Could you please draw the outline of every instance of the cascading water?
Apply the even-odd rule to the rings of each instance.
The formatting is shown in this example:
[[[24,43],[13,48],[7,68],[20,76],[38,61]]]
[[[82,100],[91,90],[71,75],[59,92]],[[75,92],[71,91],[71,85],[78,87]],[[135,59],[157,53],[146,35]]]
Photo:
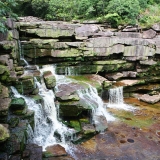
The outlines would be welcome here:
[[[22,45],[20,40],[18,40],[18,45],[20,57],[20,59],[24,61],[25,65],[28,66],[30,64],[25,60],[24,55],[24,46]]]
[[[101,98],[98,96],[97,89],[92,86],[91,85],[87,83],[88,87],[87,89],[82,90],[78,90],[77,92],[80,98],[84,100],[86,104],[87,102],[87,104],[92,107],[92,119],[93,123],[97,122],[96,117],[99,116],[103,116],[105,117],[107,121],[114,121],[115,119],[114,117],[107,112],[103,102]]]
[[[108,108],[122,109],[125,110],[135,110],[134,107],[131,106],[124,103],[123,98],[123,87],[121,86],[122,87],[117,87],[109,90],[109,103],[107,105]]]
[[[82,89],[77,91],[79,97],[87,104],[92,107],[92,120],[95,121],[96,121],[95,117],[98,116],[103,115],[107,120],[108,121],[114,121],[115,119],[114,117],[107,112],[103,102],[101,98],[98,96],[97,89],[92,86],[89,83],[83,82],[86,87],[86,89]],[[77,81],[66,77],[62,75],[56,75],[55,73],[56,71],[55,66],[51,65],[46,65],[40,70],[43,71],[47,71],[49,70],[53,73],[51,74],[55,74],[57,82],[56,87],[55,86],[56,91],[59,91],[58,88],[59,85],[64,84],[68,84],[73,82],[77,82]],[[72,72],[75,73],[75,71]]]
[[[20,95],[14,87],[11,87],[13,94],[14,92],[14,97],[20,98],[18,97],[20,97],[24,98],[26,102],[29,109],[34,111],[35,115],[34,116],[34,123],[35,123],[33,135],[31,137],[32,139],[28,141],[33,141],[31,142],[39,145],[42,146],[44,151],[47,146],[48,146],[56,144],[60,144],[62,146],[67,150],[69,150],[69,146],[66,143],[66,139],[73,138],[74,130],[68,128],[60,122],[58,121],[57,117],[57,113],[54,101],[55,96],[54,95],[52,90],[47,90],[45,87],[45,85],[41,85],[37,80],[36,83],[39,89],[39,94],[43,99],[44,103],[43,107],[41,104],[37,104],[32,98],[21,95]],[[55,134],[56,133],[59,135],[60,139],[58,139],[54,136]]]
[[[122,87],[114,88],[109,90],[109,103],[112,104],[123,104],[123,87],[121,86]]]
[[[64,72],[66,76],[75,76],[80,74],[81,70],[81,66],[68,66],[66,67],[65,68],[65,72]]]

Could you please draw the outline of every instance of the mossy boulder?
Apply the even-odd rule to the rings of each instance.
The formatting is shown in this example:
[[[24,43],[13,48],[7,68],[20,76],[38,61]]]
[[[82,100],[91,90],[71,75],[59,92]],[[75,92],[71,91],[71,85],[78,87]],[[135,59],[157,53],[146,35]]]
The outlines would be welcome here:
[[[24,99],[25,98],[20,97],[22,98],[14,98],[12,99],[10,107],[12,110],[17,109],[24,109],[26,105],[26,103]]]
[[[60,116],[65,117],[76,117],[82,113],[83,111],[87,111],[91,109],[92,108],[88,105],[83,103],[84,102],[76,101],[71,101],[69,102],[60,102],[59,110]]]
[[[0,142],[3,142],[7,140],[10,136],[9,130],[4,126],[1,124],[0,125]]]
[[[50,89],[54,87],[55,87],[56,83],[56,79],[54,75],[53,75],[51,71],[45,71],[43,74],[44,80],[47,88]]]

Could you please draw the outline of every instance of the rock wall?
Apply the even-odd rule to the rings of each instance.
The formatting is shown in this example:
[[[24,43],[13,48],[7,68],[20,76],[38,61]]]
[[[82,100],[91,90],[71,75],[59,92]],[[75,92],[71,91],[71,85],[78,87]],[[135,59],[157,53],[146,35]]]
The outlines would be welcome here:
[[[130,95],[132,88],[132,92],[143,91],[137,87],[132,87],[141,85],[145,85],[151,83],[159,83],[160,53],[160,43],[159,28],[160,24],[158,23],[154,25],[149,29],[142,30],[129,26],[121,30],[107,28],[107,25],[103,24],[94,24],[88,22],[84,24],[77,23],[59,22],[61,21],[56,22],[34,21],[26,18],[16,23],[19,30],[21,42],[23,47],[23,54],[30,64],[57,64],[57,73],[61,74],[65,74],[67,68],[70,70],[75,69],[77,74],[98,74],[106,78],[111,81],[123,80],[127,79],[133,80],[137,80],[137,83],[124,84],[125,88],[124,92]],[[148,93],[153,90],[143,90]],[[159,91],[159,86],[155,89]]]

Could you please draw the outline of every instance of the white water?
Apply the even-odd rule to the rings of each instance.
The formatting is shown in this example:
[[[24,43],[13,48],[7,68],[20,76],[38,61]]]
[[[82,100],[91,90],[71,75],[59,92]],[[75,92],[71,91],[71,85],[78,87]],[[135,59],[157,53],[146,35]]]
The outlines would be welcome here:
[[[69,150],[69,147],[66,142],[66,138],[73,138],[74,130],[70,129],[67,128],[67,127],[57,120],[57,113],[54,101],[54,95],[52,91],[50,90],[48,90],[42,85],[38,82],[36,82],[39,88],[39,94],[42,96],[44,103],[43,107],[41,104],[37,104],[32,98],[21,95],[20,95],[14,87],[11,87],[13,94],[14,92],[14,97],[20,98],[18,97],[20,97],[24,98],[26,102],[29,109],[34,111],[35,115],[34,116],[34,121],[35,123],[33,135],[29,141],[33,141],[31,142],[39,145],[43,147],[43,151],[48,146],[56,144],[60,144],[62,146],[67,150]],[[54,134],[55,134],[56,131],[59,134],[60,138],[60,139],[55,138]]]
[[[131,106],[124,103],[123,98],[124,100],[123,95],[123,88],[122,86],[120,87],[114,88],[109,90],[109,103],[107,105],[108,108],[112,108],[126,110],[135,110],[135,108]]]
[[[87,89],[83,89],[77,90],[78,96],[88,105],[92,107],[92,120],[95,121],[96,121],[95,117],[98,116],[103,115],[107,120],[108,121],[114,121],[115,119],[112,115],[107,112],[106,107],[103,102],[101,98],[100,98],[98,94],[97,89],[90,85],[89,83],[83,82],[85,84],[86,88]],[[60,91],[58,88],[59,85],[64,84],[68,84],[73,82],[78,83],[78,81],[65,77],[67,76],[60,75],[56,75],[56,67],[53,65],[46,65],[40,70],[43,71],[51,71],[53,75],[54,74],[55,74],[57,82],[56,86],[55,88],[57,92]]]
[[[97,89],[90,85],[90,84],[86,84],[88,85],[88,88],[83,90],[78,90],[77,92],[80,98],[84,100],[84,102],[88,104],[88,105],[92,107],[92,118],[94,124],[96,121],[96,117],[102,115],[108,120],[106,121],[113,121],[116,119],[113,116],[108,113],[101,98],[98,96]]]

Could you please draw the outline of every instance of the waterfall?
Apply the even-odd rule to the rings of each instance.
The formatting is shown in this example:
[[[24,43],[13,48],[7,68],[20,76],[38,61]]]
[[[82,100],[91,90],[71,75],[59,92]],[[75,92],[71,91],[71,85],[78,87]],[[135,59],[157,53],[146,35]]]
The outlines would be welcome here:
[[[18,46],[19,50],[20,60],[23,60],[26,66],[27,66],[30,64],[25,60],[24,55],[24,45],[21,45],[21,41],[19,39],[18,41]]]
[[[80,71],[80,66],[67,66],[69,67],[65,67],[65,75],[68,76],[74,76],[79,75]]]
[[[97,121],[96,118],[98,116],[103,116],[105,117],[107,121],[114,121],[115,119],[114,117],[107,112],[103,102],[101,98],[98,95],[97,89],[90,85],[91,84],[86,83],[88,86],[88,88],[83,90],[78,90],[77,92],[80,98],[87,104],[93,108],[91,108],[92,114],[91,112],[92,116],[92,123],[95,123]]]
[[[24,98],[26,103],[28,107],[28,109],[33,110],[35,114],[34,117],[34,128],[33,135],[29,141],[33,141],[31,142],[39,145],[42,146],[44,151],[47,146],[48,146],[56,144],[61,144],[59,145],[63,146],[67,151],[69,147],[66,143],[66,139],[68,139],[76,132],[72,129],[70,129],[68,128],[60,122],[58,121],[57,116],[57,112],[54,101],[55,96],[52,90],[48,90],[42,85],[37,81],[36,82],[39,89],[39,93],[42,98],[43,98],[44,103],[43,107],[39,102],[38,104],[31,98],[26,96],[20,95],[14,87],[11,87],[13,94],[14,92],[14,97],[20,98],[18,97],[20,97]],[[55,134],[56,133],[57,133],[59,137],[59,139],[54,136]]]
[[[126,110],[135,110],[134,107],[131,106],[124,103],[123,96],[123,88],[122,86],[120,87],[114,88],[109,90],[109,102],[106,106],[109,108],[121,109]]]
[[[123,87],[122,86],[120,87],[114,88],[109,90],[109,103],[112,104],[123,104]]]

